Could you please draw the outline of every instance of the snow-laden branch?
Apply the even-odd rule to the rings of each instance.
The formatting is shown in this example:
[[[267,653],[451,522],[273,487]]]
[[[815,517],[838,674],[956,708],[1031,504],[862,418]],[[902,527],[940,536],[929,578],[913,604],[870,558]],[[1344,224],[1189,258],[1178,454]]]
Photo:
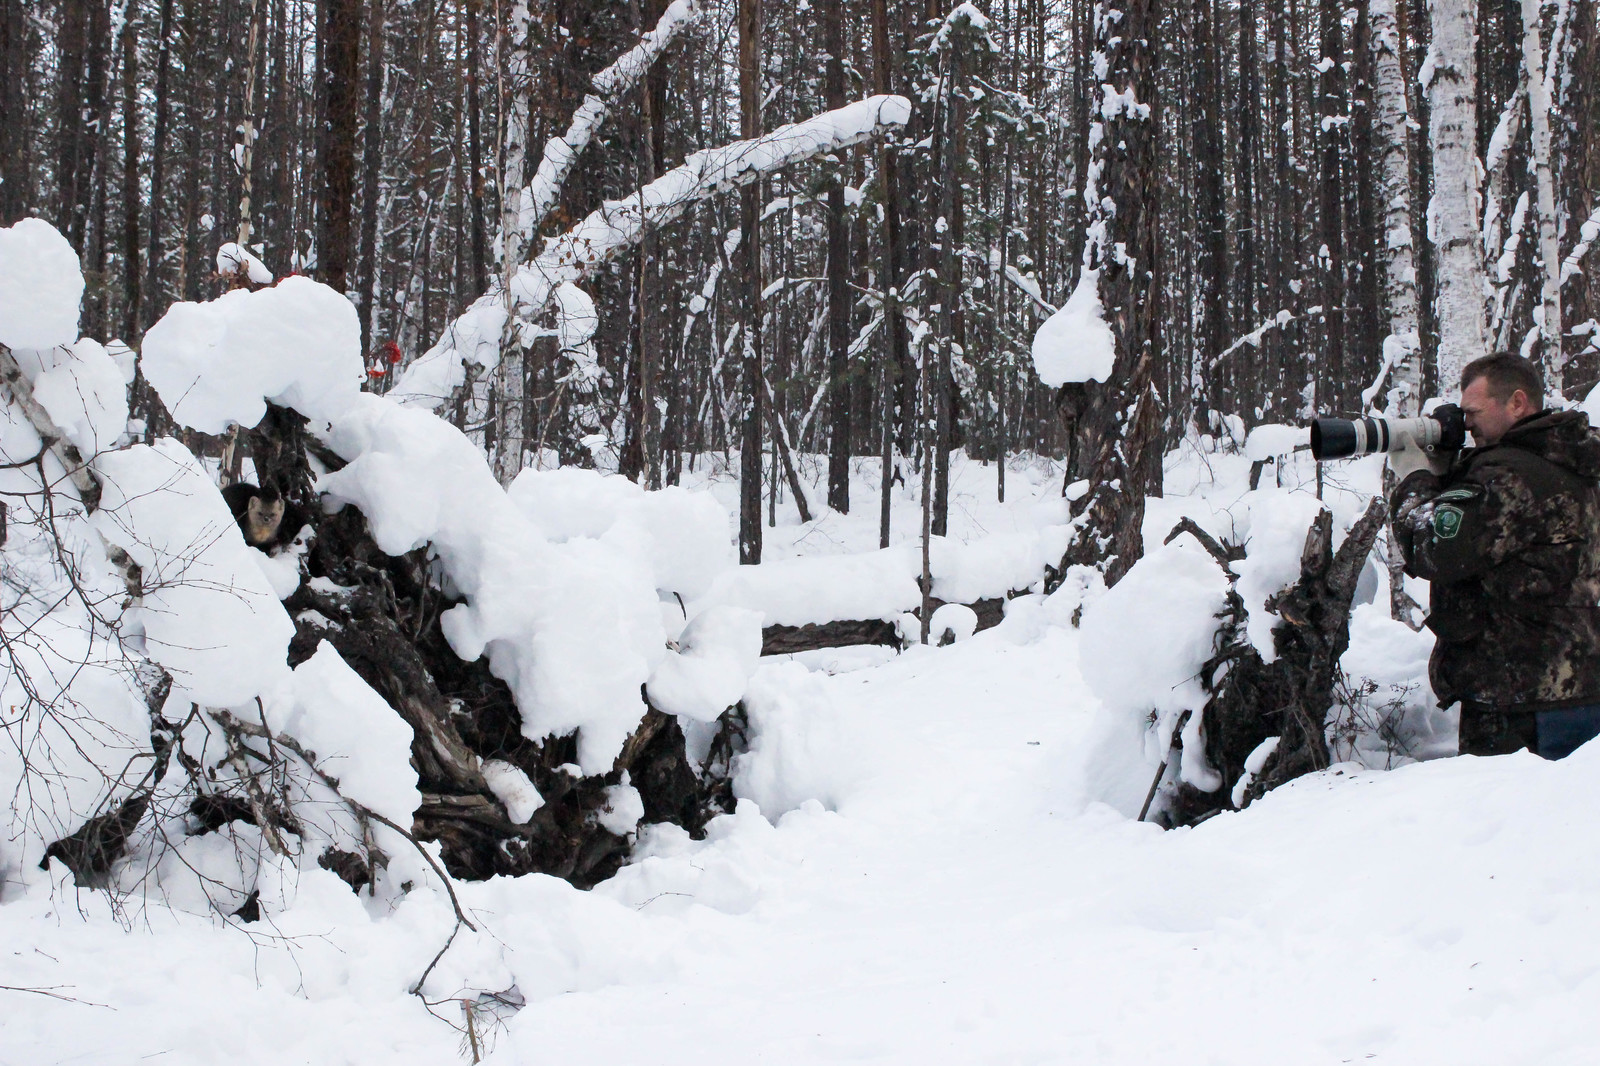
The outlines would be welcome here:
[[[1561,280],[1563,284],[1572,277],[1582,273],[1581,263],[1600,234],[1600,207],[1596,207],[1589,217],[1580,227],[1580,239],[1562,263],[1561,270]]]
[[[464,380],[463,359],[492,368],[499,360],[499,339],[508,314],[507,303],[514,302],[517,317],[526,322],[545,310],[559,286],[578,282],[596,267],[632,248],[646,232],[674,222],[696,204],[721,193],[753,183],[785,167],[883,136],[909,122],[912,107],[905,97],[881,94],[762,135],[690,154],[683,163],[621,201],[608,201],[567,232],[546,242],[543,252],[517,271],[510,284],[511,301],[497,290],[477,299],[445,333],[437,344],[411,365],[390,395],[403,403],[433,407],[444,402]]]
[[[579,280],[592,269],[636,244],[646,231],[662,227],[682,216],[691,206],[722,192],[744,186],[785,167],[877,137],[908,122],[911,104],[900,96],[878,96],[775,130],[759,137],[693,153],[680,165],[625,199],[605,203],[568,232],[548,242],[543,252],[519,271],[512,285],[523,315],[541,311],[558,285]]]
[[[1247,346],[1259,348],[1267,334],[1273,330],[1282,328],[1303,318],[1313,318],[1323,315],[1323,307],[1314,306],[1301,313],[1296,313],[1286,309],[1281,309],[1273,316],[1260,323],[1255,329],[1239,337],[1215,357],[1209,364],[1213,369],[1231,355]]]
[[[654,29],[645,34],[638,44],[592,78],[592,89],[575,112],[565,133],[547,142],[537,170],[526,189],[521,201],[519,223],[526,246],[553,207],[578,158],[619,101],[632,91],[655,63],[699,16],[698,0],[674,0],[661,17]]]

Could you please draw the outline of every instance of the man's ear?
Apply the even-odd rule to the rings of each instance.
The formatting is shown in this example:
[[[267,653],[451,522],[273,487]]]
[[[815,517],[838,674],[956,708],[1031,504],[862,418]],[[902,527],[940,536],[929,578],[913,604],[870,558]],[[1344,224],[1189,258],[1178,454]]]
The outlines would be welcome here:
[[[1519,417],[1533,413],[1535,410],[1527,393],[1522,389],[1515,389],[1506,405],[1509,411]]]

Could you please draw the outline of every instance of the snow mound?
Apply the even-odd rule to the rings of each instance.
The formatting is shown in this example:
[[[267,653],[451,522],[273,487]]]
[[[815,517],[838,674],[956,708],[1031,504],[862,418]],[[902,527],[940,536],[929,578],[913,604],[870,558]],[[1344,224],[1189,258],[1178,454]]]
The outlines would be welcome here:
[[[209,303],[177,303],[144,335],[142,367],[177,423],[207,433],[222,433],[232,424],[254,426],[261,420],[268,401],[293,408],[318,423],[336,419],[359,394],[364,375],[358,318],[350,301],[326,285],[295,275],[270,288],[255,291],[235,290]]]
[[[1206,699],[1199,677],[1200,668],[1212,654],[1219,613],[1225,605],[1229,578],[1206,552],[1178,541],[1149,551],[1117,584],[1087,603],[1083,610],[1080,647],[1082,674],[1108,715],[1090,756],[1091,773],[1100,775],[1092,788],[1095,795],[1128,813],[1129,797],[1141,797],[1152,769],[1164,759],[1182,712],[1193,711],[1183,731],[1182,779],[1206,792],[1216,789],[1222,781],[1204,760],[1200,710]],[[1155,730],[1144,727],[1154,716]],[[1132,753],[1142,751],[1143,759],[1134,759]]]
[[[648,563],[656,589],[693,599],[707,591],[718,574],[732,567],[735,561],[727,510],[711,493],[672,486],[648,492],[627,478],[569,466],[547,471],[523,470],[507,491],[511,499],[550,541],[561,542],[583,537],[599,539]]]
[[[839,717],[821,680],[798,662],[785,662],[761,666],[752,678],[744,702],[749,719],[749,749],[734,760],[734,794],[738,799],[753,801],[770,821],[813,800],[833,809],[845,798],[859,773],[841,753],[853,750],[844,738],[849,732]]]
[[[401,716],[348,665],[330,643],[322,641],[313,656],[294,669],[292,682],[293,708],[283,722],[272,724],[314,751],[320,769],[338,779],[341,794],[400,825],[408,827],[421,800],[416,770],[411,764],[412,729]]]
[[[943,537],[932,539],[930,546],[930,566],[933,577],[933,596],[951,603],[970,603],[980,599],[1002,597],[1013,591],[1028,589],[1042,581],[1046,565],[1058,565],[1070,541],[1070,526],[1063,524],[1043,524],[1039,529],[988,535],[965,543]],[[913,559],[913,566],[920,571],[920,562]]]
[[[317,487],[333,502],[354,504],[364,513],[380,550],[396,556],[426,545],[441,564],[447,589],[466,600],[444,613],[441,626],[454,651],[468,662],[487,653],[492,672],[510,685],[522,717],[522,734],[534,741],[579,730],[579,762],[586,774],[605,773],[645,712],[640,690],[666,652],[659,601],[646,563],[610,544],[581,536],[554,544],[497,483],[481,451],[455,427],[426,411],[403,407],[383,397],[363,393],[332,429],[328,441],[349,465],[320,479]]]
[[[505,760],[491,759],[482,762],[481,772],[491,791],[505,806],[511,822],[518,825],[526,824],[545,801],[527,774],[519,767]]]
[[[935,643],[942,643],[947,634],[953,643],[968,638],[976,631],[979,619],[975,611],[967,605],[958,603],[945,603],[935,610],[930,620],[930,634]]]
[[[1084,607],[1081,645],[1085,680],[1104,704],[1143,714],[1156,710],[1164,714],[1198,708],[1205,701],[1198,677],[1199,668],[1212,654],[1218,614],[1225,604],[1229,581],[1214,559],[1201,550],[1177,542],[1154,549],[1131,568],[1122,580]]]
[[[762,647],[761,617],[756,611],[720,606],[707,609],[691,619],[679,640],[679,651],[669,653],[652,675],[647,689],[653,705],[668,713],[698,721],[711,722],[743,697],[750,677],[757,667]]]
[[[1268,491],[1250,494],[1248,505],[1248,534],[1245,559],[1232,563],[1232,570],[1238,575],[1237,590],[1248,612],[1246,635],[1265,662],[1272,663],[1277,658],[1272,632],[1280,619],[1266,610],[1265,599],[1299,580],[1301,559],[1307,532],[1324,505],[1315,498],[1304,494]]]
[[[800,558],[732,568],[719,575],[705,598],[705,603],[735,606],[762,613],[764,625],[801,625],[845,619],[892,619],[919,606],[922,597],[915,580],[916,569],[910,548],[896,547],[867,553]]]
[[[921,606],[919,549],[912,543],[874,551],[776,560],[753,566],[730,567],[719,574],[702,600],[691,606],[690,613],[716,603],[761,612],[765,625],[797,626],[843,620],[895,620]],[[942,537],[932,539],[930,553],[934,597],[953,603],[969,603],[1029,588],[1042,581],[1045,565],[1059,563],[1070,533],[1066,525],[1045,525],[1035,530],[990,535],[965,543]]]
[[[1329,744],[1337,757],[1357,761],[1372,769],[1389,769],[1410,761],[1454,755],[1457,749],[1457,713],[1439,708],[1428,677],[1428,662],[1436,639],[1426,627],[1417,632],[1389,616],[1386,603],[1357,604],[1350,618],[1350,643],[1340,663],[1352,695],[1350,706],[1336,706],[1329,720]]]
[[[1310,444],[1310,429],[1306,427],[1278,424],[1262,424],[1250,431],[1245,444],[1245,455],[1254,463],[1293,453],[1297,447]]]
[[[635,832],[645,813],[642,797],[636,788],[631,785],[628,772],[623,770],[621,783],[605,790],[605,800],[597,821],[607,831],[618,836],[627,836]]]
[[[34,399],[44,407],[52,422],[86,458],[113,447],[126,428],[128,417],[127,384],[122,369],[102,345],[87,337],[72,343],[34,350],[18,350],[14,354],[23,373],[31,379]]]
[[[273,273],[256,257],[238,244],[230,242],[222,245],[217,252],[216,259],[218,275],[229,276],[243,273],[251,283],[258,285],[271,285],[275,279]]]
[[[287,681],[287,648],[295,629],[254,559],[223,498],[193,455],[171,438],[101,455],[93,465],[103,488],[101,507],[90,520],[107,542],[125,550],[142,571],[142,601],[124,614],[124,625],[142,631],[145,652],[172,673],[185,698],[207,706],[239,706]]]
[[[0,343],[13,349],[41,349],[70,344],[77,338],[77,328],[84,283],[78,258],[65,238],[49,223],[29,217],[0,230]]]
[[[1098,292],[1098,270],[1085,270],[1077,286],[1065,304],[1048,318],[1036,331],[1032,345],[1032,358],[1040,380],[1052,389],[1070,382],[1104,381],[1110,376],[1115,362],[1115,338],[1105,320]]]
[[[1587,416],[1591,426],[1600,426],[1600,384],[1590,390],[1578,406],[1579,410],[1583,411]]]

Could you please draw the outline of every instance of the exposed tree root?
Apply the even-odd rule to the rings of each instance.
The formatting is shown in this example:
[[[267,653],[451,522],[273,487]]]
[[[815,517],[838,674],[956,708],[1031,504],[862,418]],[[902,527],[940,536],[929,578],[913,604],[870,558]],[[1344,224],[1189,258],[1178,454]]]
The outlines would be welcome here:
[[[1212,658],[1202,667],[1201,682],[1209,696],[1201,714],[1207,760],[1225,782],[1216,792],[1205,792],[1182,782],[1169,798],[1164,816],[1171,825],[1193,824],[1232,805],[1232,787],[1246,774],[1245,762],[1268,737],[1280,737],[1276,749],[1244,789],[1241,805],[1296,777],[1327,767],[1330,761],[1325,735],[1327,713],[1334,703],[1340,660],[1349,643],[1349,621],[1359,576],[1387,514],[1382,498],[1374,498],[1363,517],[1354,524],[1337,552],[1332,551],[1332,512],[1321,510],[1306,536],[1299,581],[1269,598],[1266,606],[1285,621],[1273,631],[1277,658],[1267,664],[1245,636],[1246,608],[1231,583]],[[1240,554],[1223,546],[1186,520],[1167,539],[1185,532],[1195,535],[1223,567]]]

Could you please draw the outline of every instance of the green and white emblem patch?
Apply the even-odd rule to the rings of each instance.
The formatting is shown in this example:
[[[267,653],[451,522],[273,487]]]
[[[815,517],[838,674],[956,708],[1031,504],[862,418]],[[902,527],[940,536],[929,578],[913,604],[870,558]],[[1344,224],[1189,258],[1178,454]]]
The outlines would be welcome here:
[[[1437,507],[1434,513],[1432,525],[1434,535],[1437,539],[1444,540],[1453,539],[1459,532],[1465,514],[1460,508],[1450,504],[1445,504]]]

